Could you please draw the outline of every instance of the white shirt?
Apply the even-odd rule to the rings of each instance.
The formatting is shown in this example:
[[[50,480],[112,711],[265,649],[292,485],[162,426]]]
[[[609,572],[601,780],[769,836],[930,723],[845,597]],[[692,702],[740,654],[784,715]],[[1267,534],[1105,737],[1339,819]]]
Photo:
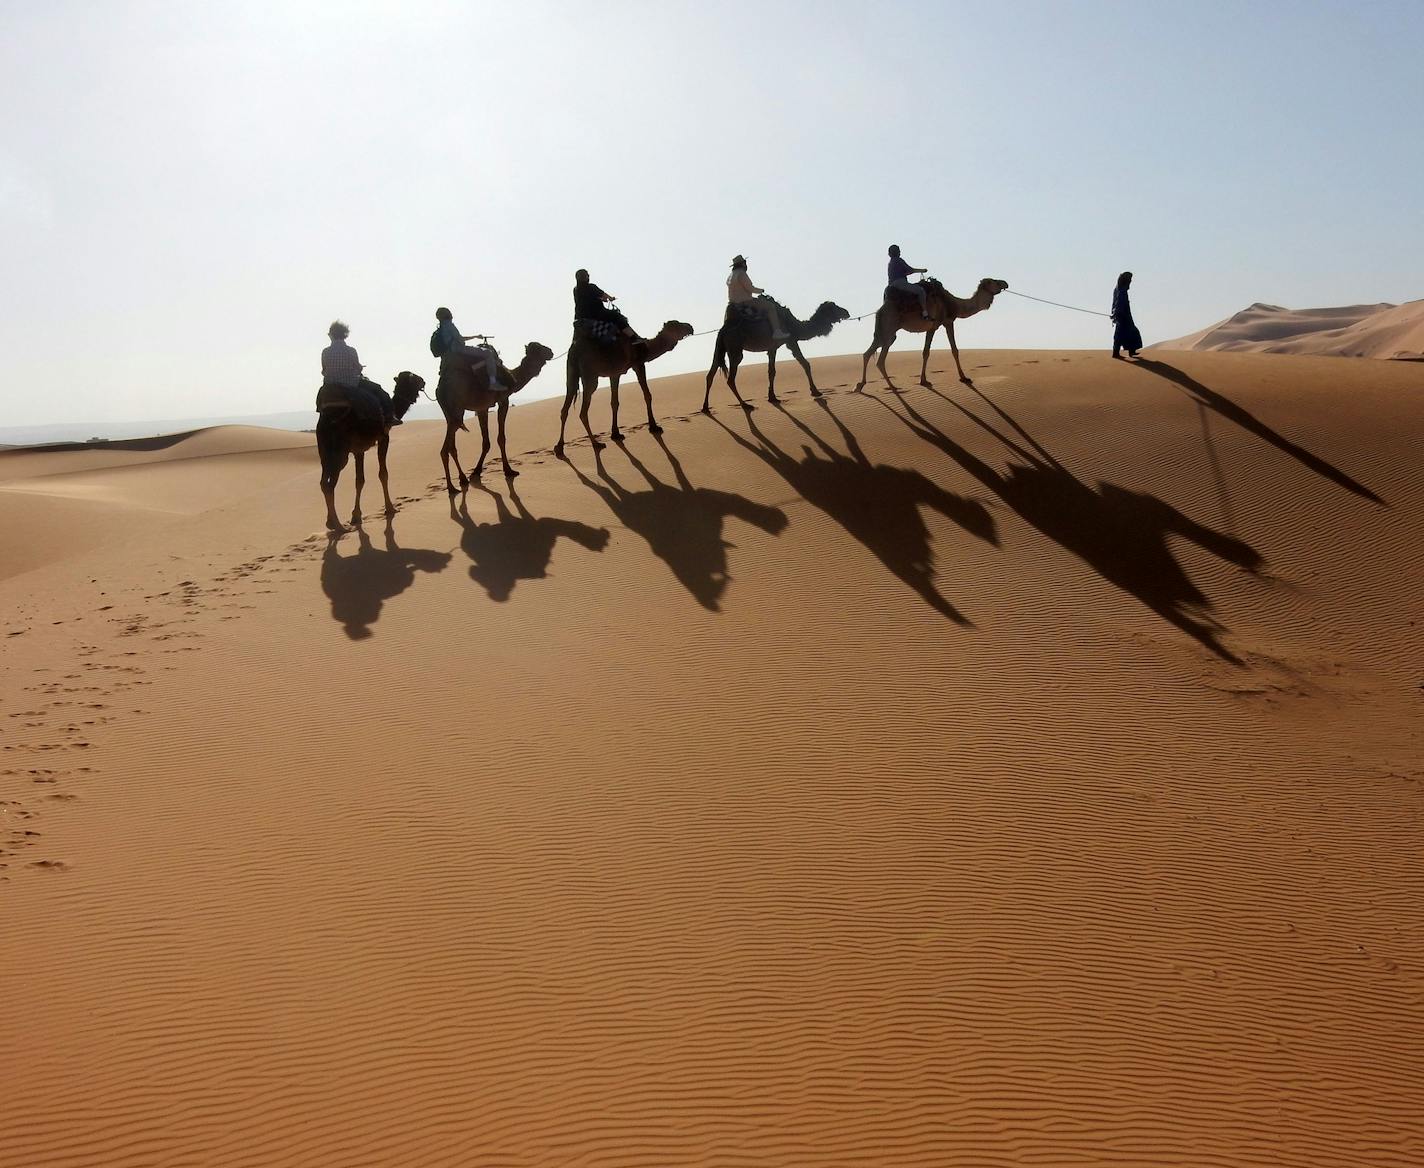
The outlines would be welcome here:
[[[729,303],[741,303],[755,298],[762,290],[753,285],[745,268],[734,268],[727,279],[728,295]]]
[[[342,339],[333,339],[331,344],[322,352],[321,359],[322,374],[324,383],[351,388],[356,388],[360,385],[363,367],[358,358],[357,352]]]

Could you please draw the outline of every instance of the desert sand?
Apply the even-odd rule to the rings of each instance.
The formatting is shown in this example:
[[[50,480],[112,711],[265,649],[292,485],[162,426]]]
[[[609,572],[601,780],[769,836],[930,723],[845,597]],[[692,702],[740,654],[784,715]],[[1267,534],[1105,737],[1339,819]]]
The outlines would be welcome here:
[[[1300,310],[1257,303],[1197,333],[1147,346],[1151,349],[1175,351],[1228,351],[1285,354],[1304,356],[1338,356],[1417,360],[1424,359],[1424,300],[1397,305],[1386,303]]]
[[[279,1165],[1131,1165],[1411,1168],[1424,1159],[1424,598],[1424,367],[1409,364],[1183,351],[1115,363],[1104,353],[966,352],[972,388],[936,353],[930,390],[912,385],[919,356],[903,349],[890,362],[901,389],[853,393],[859,358],[816,361],[824,403],[783,372],[784,409],[735,410],[720,382],[705,418],[698,375],[653,384],[665,434],[637,426],[598,460],[584,439],[554,460],[557,402],[521,404],[510,415],[515,484],[495,472],[454,502],[438,484],[440,427],[412,422],[392,437],[393,517],[328,540],[311,435],[223,427],[160,443],[0,454],[1,993],[8,1021],[0,1065],[0,1161],[18,1166]],[[742,389],[763,398],[764,368],[744,367]]]

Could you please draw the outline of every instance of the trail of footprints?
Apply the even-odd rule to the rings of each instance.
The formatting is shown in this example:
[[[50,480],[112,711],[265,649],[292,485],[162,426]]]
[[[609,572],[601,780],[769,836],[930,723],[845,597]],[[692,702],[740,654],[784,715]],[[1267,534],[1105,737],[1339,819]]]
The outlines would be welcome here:
[[[252,595],[249,578],[284,571],[300,571],[324,543],[323,535],[312,535],[276,555],[263,556],[223,571],[208,584],[184,579],[169,589],[141,596],[143,607],[107,603],[88,615],[52,623],[77,625],[78,640],[63,665],[37,667],[26,684],[5,687],[0,693],[21,695],[0,707],[4,731],[0,736],[0,886],[24,872],[63,872],[70,862],[45,852],[43,827],[51,810],[84,799],[83,788],[102,771],[91,763],[94,731],[123,719],[144,716],[148,711],[135,704],[143,688],[153,684],[152,673],[179,669],[176,655],[200,651],[203,634],[189,625],[208,609],[229,608],[220,620],[236,620],[256,606],[242,600]],[[83,639],[82,627],[92,622],[104,622],[112,630],[104,645]]]

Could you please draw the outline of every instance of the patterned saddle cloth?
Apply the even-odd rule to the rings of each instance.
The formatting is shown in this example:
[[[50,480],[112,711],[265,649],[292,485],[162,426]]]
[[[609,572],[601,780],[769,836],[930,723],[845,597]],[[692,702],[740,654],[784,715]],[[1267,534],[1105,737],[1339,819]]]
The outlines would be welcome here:
[[[613,321],[579,318],[573,322],[576,339],[581,337],[602,345],[614,345],[621,339],[621,327]]]

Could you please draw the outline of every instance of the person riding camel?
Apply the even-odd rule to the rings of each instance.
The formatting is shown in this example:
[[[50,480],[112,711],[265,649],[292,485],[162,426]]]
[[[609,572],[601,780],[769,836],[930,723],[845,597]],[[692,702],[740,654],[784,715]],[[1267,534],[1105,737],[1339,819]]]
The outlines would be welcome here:
[[[776,303],[765,294],[765,290],[752,284],[748,275],[746,258],[739,254],[733,258],[727,284],[729,304],[753,303],[765,316],[771,328],[773,342],[783,342],[790,339],[782,327]]]
[[[922,282],[911,282],[908,277],[914,274],[925,274],[927,269],[912,267],[901,258],[901,248],[897,245],[890,245],[888,250],[889,260],[887,271],[888,280],[887,293],[892,289],[906,291],[916,296],[918,300],[922,317],[928,321],[926,290]]]
[[[355,349],[346,343],[350,330],[344,322],[336,319],[328,328],[329,345],[321,353],[321,366],[324,390],[331,388],[339,389],[351,407],[360,415],[370,415],[376,411],[391,426],[402,424],[402,420],[394,415],[394,405],[390,396],[383,388],[363,375],[363,367]]]
[[[603,321],[616,326],[622,334],[636,344],[642,342],[642,338],[632,328],[624,314],[612,305],[616,298],[591,282],[587,269],[578,269],[575,274],[576,282],[573,292],[575,312],[575,321]]]
[[[494,350],[486,345],[469,346],[465,342],[478,339],[477,335],[462,335],[453,321],[451,310],[445,307],[438,307],[434,315],[439,323],[431,338],[431,352],[443,361],[445,357],[453,355],[469,358],[469,367],[472,373],[476,371],[476,361],[483,366],[487,376],[489,389],[493,392],[505,392],[506,388],[498,380],[498,360]]]

